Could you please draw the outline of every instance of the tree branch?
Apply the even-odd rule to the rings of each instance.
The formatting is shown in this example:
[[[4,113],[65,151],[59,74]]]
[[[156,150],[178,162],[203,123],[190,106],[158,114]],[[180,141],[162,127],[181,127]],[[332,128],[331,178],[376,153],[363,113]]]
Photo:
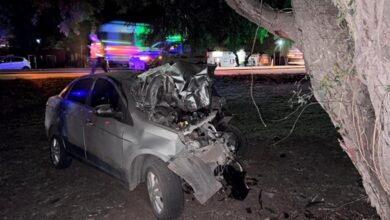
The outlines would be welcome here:
[[[300,42],[298,33],[298,29],[296,28],[294,15],[292,13],[280,12],[273,9],[269,6],[265,4],[262,7],[258,0],[225,0],[227,4],[239,14],[254,23],[264,28],[268,31],[273,34],[281,37],[290,39],[296,42]]]

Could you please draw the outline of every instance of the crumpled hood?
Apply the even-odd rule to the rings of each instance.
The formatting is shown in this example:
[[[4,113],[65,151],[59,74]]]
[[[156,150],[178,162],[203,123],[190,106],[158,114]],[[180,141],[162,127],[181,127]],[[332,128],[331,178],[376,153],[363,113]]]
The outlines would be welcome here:
[[[151,114],[156,107],[171,107],[180,109],[187,112],[193,112],[210,105],[210,86],[211,80],[208,75],[206,65],[197,65],[178,62],[172,65],[168,64],[151,69],[138,76],[138,80],[132,92],[137,94],[135,97],[138,107],[145,110],[149,110]]]

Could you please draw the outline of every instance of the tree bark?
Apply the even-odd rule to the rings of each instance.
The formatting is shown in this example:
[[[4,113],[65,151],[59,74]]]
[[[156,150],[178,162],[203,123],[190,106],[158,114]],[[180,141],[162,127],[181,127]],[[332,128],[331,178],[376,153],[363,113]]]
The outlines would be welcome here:
[[[294,15],[281,15],[290,18],[287,31],[283,31],[284,25],[279,23],[286,19],[277,20],[273,25],[263,26],[273,19],[276,12],[266,9],[267,13],[260,13],[259,6],[252,0],[226,0],[230,6],[240,14],[274,33],[279,33],[279,29],[291,39],[298,43],[300,49],[304,52],[306,69],[311,78],[311,82],[316,99],[328,113],[332,121],[342,136],[340,144],[350,158],[362,177],[363,184],[372,204],[383,219],[390,219],[390,125],[390,101],[388,96],[390,80],[390,40],[385,37],[390,35],[390,15],[385,11],[390,10],[390,2],[383,0],[374,1],[354,0],[292,0]],[[256,9],[248,9],[256,6]]]
[[[232,8],[239,14],[245,17],[252,22],[261,26],[271,33],[275,35],[294,40],[296,39],[298,34],[297,29],[295,26],[294,17],[292,13],[283,13],[275,10],[265,4],[261,5],[260,1],[254,0],[226,0],[227,4]]]
[[[232,53],[236,56],[235,57],[236,66],[239,66],[239,60],[237,52],[232,51],[234,52]]]

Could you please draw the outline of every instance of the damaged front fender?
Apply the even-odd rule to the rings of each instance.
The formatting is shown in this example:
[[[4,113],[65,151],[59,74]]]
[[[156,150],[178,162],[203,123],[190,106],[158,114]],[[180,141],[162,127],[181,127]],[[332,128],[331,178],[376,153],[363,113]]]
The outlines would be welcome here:
[[[228,148],[223,143],[216,143],[202,148],[195,151],[191,154],[184,151],[169,162],[168,167],[170,169],[175,173],[186,181],[193,189],[195,198],[202,204],[203,204],[223,187],[220,180],[225,179],[226,184],[233,181],[227,179],[227,175],[223,172],[227,170],[231,173],[231,169],[224,169],[225,168],[231,168],[230,163],[234,161]],[[236,185],[244,192],[244,198],[249,190],[244,181],[245,173],[241,172],[242,174],[240,179],[235,180],[235,182],[240,182],[243,184],[230,184],[231,186]],[[238,194],[234,192],[238,189],[232,189],[233,196]],[[218,170],[221,172],[217,172],[217,167],[225,167]]]
[[[194,156],[190,157],[178,157],[173,160],[169,163],[168,168],[186,181],[191,186],[194,191],[194,195],[197,200],[202,204],[203,204],[218,191],[222,188],[222,184],[216,179],[214,173],[206,163],[205,163],[199,158]]]

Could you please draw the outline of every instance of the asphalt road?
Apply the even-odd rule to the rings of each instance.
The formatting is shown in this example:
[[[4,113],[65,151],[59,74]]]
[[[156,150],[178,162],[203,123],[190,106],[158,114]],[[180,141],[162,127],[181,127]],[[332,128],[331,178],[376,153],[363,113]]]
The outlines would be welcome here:
[[[304,74],[306,73],[305,66],[299,65],[285,65],[281,66],[269,66],[237,67],[218,67],[215,71],[215,75],[224,76],[251,75],[249,74],[262,75],[281,75],[300,74]]]
[[[89,74],[90,69],[82,68],[62,68],[60,69],[49,69],[27,70],[20,70],[0,71],[0,80],[26,79],[29,80],[43,79],[56,78],[75,78],[84,75]],[[305,66],[259,66],[257,67],[218,67],[215,72],[216,75],[224,76],[247,75],[249,74],[264,75],[303,74],[305,73]],[[111,69],[112,72],[119,71],[130,71],[126,69]],[[96,74],[102,73],[102,70],[97,70]]]
[[[90,73],[90,69],[82,68],[63,68],[59,69],[47,69],[29,70],[25,70],[15,71],[11,70],[7,71],[1,71],[0,74],[0,80],[26,79],[29,80],[43,79],[56,78],[75,78],[80,76],[85,75]],[[98,70],[94,73],[98,74],[103,72],[102,70]],[[123,71],[123,69],[115,69],[111,71]]]

